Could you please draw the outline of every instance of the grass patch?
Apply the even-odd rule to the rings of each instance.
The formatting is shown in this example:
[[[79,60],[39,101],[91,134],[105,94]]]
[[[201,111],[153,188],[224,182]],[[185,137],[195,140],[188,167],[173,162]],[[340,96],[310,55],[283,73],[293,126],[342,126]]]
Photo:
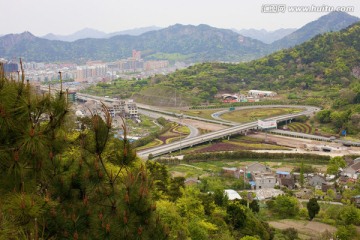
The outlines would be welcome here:
[[[186,126],[179,126],[173,129],[175,130],[172,131],[187,135],[190,134],[190,129]]]
[[[230,121],[242,123],[254,121],[265,118],[273,117],[286,114],[297,113],[303,111],[302,109],[296,108],[270,108],[262,109],[264,108],[259,108],[257,109],[246,109],[238,111],[234,111],[228,112],[222,115],[221,116],[222,119]]]
[[[184,139],[184,137],[179,138],[181,137],[179,136],[171,138],[170,138],[166,140],[166,144],[168,144],[178,141],[180,141],[180,139]]]
[[[245,149],[260,150],[289,150],[289,148],[281,146],[274,145],[262,143],[254,143],[240,142],[236,142],[228,141],[230,142],[242,148],[242,149],[247,148]]]
[[[191,116],[203,118],[208,119],[214,119],[210,115],[221,110],[217,109],[196,109],[190,110],[192,109],[188,110],[182,111],[185,115],[189,115]]]
[[[137,152],[138,151],[151,148],[154,147],[156,147],[161,145],[164,143],[161,140],[157,139],[155,139],[155,140],[143,146],[136,148]]]

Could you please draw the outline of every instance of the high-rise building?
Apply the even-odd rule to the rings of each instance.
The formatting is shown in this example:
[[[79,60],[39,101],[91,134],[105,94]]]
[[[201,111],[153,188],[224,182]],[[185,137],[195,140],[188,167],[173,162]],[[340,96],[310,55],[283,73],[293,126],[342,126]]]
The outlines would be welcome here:
[[[136,51],[135,49],[133,50],[132,51],[132,56],[133,60],[140,60],[141,58],[141,51]]]

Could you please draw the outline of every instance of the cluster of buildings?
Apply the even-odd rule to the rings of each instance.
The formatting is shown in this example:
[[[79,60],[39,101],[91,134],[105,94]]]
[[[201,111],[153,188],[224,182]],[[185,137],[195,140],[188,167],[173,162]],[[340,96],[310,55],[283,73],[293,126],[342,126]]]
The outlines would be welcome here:
[[[138,113],[138,109],[136,103],[131,99],[127,100],[117,100],[109,102],[105,101],[104,104],[108,110],[112,118],[117,119],[118,117],[135,119],[135,120],[139,119]],[[96,100],[90,100],[82,104],[78,104],[76,108],[76,115],[80,117],[89,116],[93,113],[103,114],[102,111],[102,105]]]
[[[23,67],[25,71],[27,79],[40,82],[46,82],[59,79],[59,72],[62,72],[62,80],[70,80],[78,82],[91,82],[108,81],[120,78],[133,78],[132,73],[136,74],[136,77],[147,77],[155,74],[164,72],[166,73],[174,71],[178,66],[171,68],[167,60],[160,60],[144,61],[141,57],[141,51],[132,50],[132,56],[126,59],[122,59],[113,62],[89,61],[82,65],[79,65],[75,63],[49,63],[27,62],[23,60]],[[14,61],[9,61],[5,59],[0,59],[0,61],[5,62],[5,72],[17,76],[17,72],[19,69],[18,60]]]
[[[280,170],[274,171],[264,164],[256,162],[250,164],[243,168],[229,167],[222,167],[222,175],[237,178],[241,178],[244,180],[244,184],[248,184],[251,186],[251,190],[256,194],[258,200],[262,200],[274,197],[283,193],[280,189],[286,188],[290,190],[299,189],[295,194],[297,198],[309,198],[314,197],[314,189],[321,190],[325,194],[331,188],[335,194],[335,199],[341,199],[341,195],[336,192],[336,186],[347,188],[349,182],[354,183],[360,175],[360,158],[356,158],[355,160],[348,161],[348,164],[346,168],[339,170],[340,177],[336,178],[336,175],[327,175],[320,173],[304,174],[304,186],[300,187],[300,173]],[[359,197],[359,207],[360,205],[360,195]]]
[[[277,96],[277,93],[272,91],[252,90],[250,90],[246,93],[248,94],[223,94],[220,96],[222,101],[222,102],[226,103],[239,102],[258,102],[263,98],[272,98]]]

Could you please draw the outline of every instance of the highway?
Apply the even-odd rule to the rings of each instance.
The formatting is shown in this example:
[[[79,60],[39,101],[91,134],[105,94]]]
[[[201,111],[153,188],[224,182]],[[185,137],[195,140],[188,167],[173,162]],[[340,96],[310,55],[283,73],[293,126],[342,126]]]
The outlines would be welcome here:
[[[214,120],[201,118],[183,114],[166,111],[142,104],[137,104],[140,113],[153,116],[154,117],[158,117],[166,115],[168,119],[170,118],[174,121],[181,123],[180,118],[186,118],[198,120],[213,123],[229,126],[232,127],[198,136],[198,131],[194,127],[190,126],[191,134],[180,141],[144,150],[138,152],[138,156],[146,160],[150,154],[154,157],[169,153],[206,142],[210,142],[217,139],[224,138],[228,138],[232,135],[241,133],[245,134],[249,130],[258,128],[258,121],[243,124],[222,120],[219,116],[229,110],[223,110],[213,114]],[[267,105],[263,106],[259,105],[260,106],[254,106],[238,107],[234,110],[238,110],[252,108],[286,108],[288,107],[306,109],[299,113],[285,115],[264,119],[267,120],[275,120],[278,122],[290,120],[299,116],[309,116],[320,110],[319,108],[309,106],[287,105]],[[78,93],[77,95],[79,99],[86,100],[93,100],[113,102],[118,100]]]
[[[180,150],[183,148],[190,147],[206,142],[210,142],[213,140],[223,138],[228,138],[232,135],[240,133],[245,133],[249,130],[258,128],[258,121],[247,123],[235,126],[225,129],[209,133],[191,138],[184,139],[184,140],[165,145],[163,145],[153,148],[144,150],[138,152],[138,156],[144,159],[147,159],[150,153],[154,157]],[[302,112],[293,114],[289,114],[270,118],[264,120],[274,120],[278,122],[292,119],[301,116],[308,116],[319,110],[319,108],[306,106],[301,107],[307,109]],[[288,107],[290,106],[284,105],[281,107]]]
[[[190,125],[186,125],[190,128],[191,134],[180,141],[141,151],[138,152],[138,156],[144,159],[147,159],[150,153],[154,157],[169,153],[206,142],[210,142],[213,140],[223,138],[228,138],[232,135],[241,133],[245,134],[249,130],[258,128],[258,124],[257,121],[244,124],[239,124],[235,122],[226,121],[220,118],[221,115],[229,110],[223,110],[212,114],[213,120],[207,119],[166,111],[142,104],[137,104],[140,113],[153,116],[155,118],[166,115],[169,120],[170,117],[172,121],[182,123],[180,118],[186,118],[213,123],[229,126],[229,128],[198,136],[198,130]],[[284,108],[289,107],[305,109],[303,112],[264,119],[267,120],[275,120],[278,122],[290,120],[299,116],[309,116],[320,110],[319,108],[309,106],[289,105],[266,105],[260,106],[248,106],[235,108],[235,110],[239,110],[253,108]],[[85,100],[92,100],[112,102],[117,101],[116,99],[95,96],[87,94],[77,93],[78,99]],[[302,135],[296,137],[301,137],[308,138],[308,136],[304,136],[300,133],[297,133]],[[51,89],[56,91],[58,89]],[[47,90],[45,87],[43,90]]]

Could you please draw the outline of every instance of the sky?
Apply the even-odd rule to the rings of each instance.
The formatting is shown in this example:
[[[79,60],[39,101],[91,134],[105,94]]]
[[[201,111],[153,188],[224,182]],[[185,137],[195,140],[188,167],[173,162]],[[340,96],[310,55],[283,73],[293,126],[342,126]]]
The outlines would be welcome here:
[[[177,23],[194,25],[206,24],[214,27],[232,29],[246,29],[253,28],[258,29],[275,30],[281,28],[299,28],[309,22],[313,21],[326,14],[330,8],[338,8],[360,18],[360,0],[354,0],[266,0],[157,0],[0,0],[1,11],[0,18],[0,34],[19,33],[28,31],[38,36],[42,36],[48,33],[53,33],[63,35],[71,34],[84,28],[93,28],[107,33],[136,28],[150,26],[166,27]],[[299,6],[303,9],[310,7],[315,10],[294,10],[293,6]]]

